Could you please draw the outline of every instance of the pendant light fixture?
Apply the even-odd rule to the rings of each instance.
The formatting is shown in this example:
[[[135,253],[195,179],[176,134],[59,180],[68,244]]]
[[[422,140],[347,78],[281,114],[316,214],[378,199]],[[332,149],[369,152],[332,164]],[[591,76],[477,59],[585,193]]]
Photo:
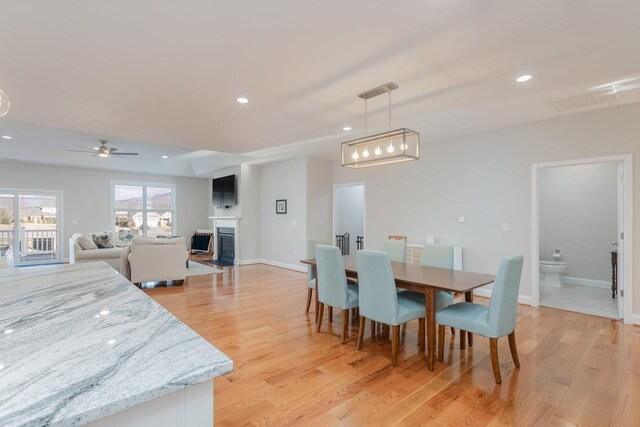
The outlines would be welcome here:
[[[341,151],[342,167],[360,168],[402,162],[419,159],[419,153],[420,137],[419,133],[407,128],[391,129],[391,93],[399,86],[390,82],[357,95],[364,100],[365,106],[364,122],[365,134],[363,138],[348,141],[341,144]],[[368,136],[368,99],[388,93],[388,132]],[[369,152],[369,148],[373,148],[373,153]]]
[[[0,91],[0,118],[5,116],[8,112],[10,107],[10,102],[8,97],[1,89]]]

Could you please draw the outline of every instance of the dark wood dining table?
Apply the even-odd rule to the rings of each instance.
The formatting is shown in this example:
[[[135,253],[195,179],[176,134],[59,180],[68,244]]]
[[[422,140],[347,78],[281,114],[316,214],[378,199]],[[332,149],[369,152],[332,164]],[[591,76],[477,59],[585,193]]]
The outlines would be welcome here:
[[[412,264],[397,262],[391,262],[395,283],[398,288],[419,292],[425,295],[428,370],[433,371],[435,364],[436,342],[436,324],[435,320],[436,306],[436,292],[441,291],[447,291],[457,293],[464,293],[466,302],[473,302],[473,290],[491,283],[495,280],[495,276],[487,274],[428,267],[417,264]],[[343,257],[346,275],[357,279],[356,255],[347,255]],[[316,268],[316,259],[304,259],[299,262]],[[468,334],[469,344],[472,345],[472,335]]]

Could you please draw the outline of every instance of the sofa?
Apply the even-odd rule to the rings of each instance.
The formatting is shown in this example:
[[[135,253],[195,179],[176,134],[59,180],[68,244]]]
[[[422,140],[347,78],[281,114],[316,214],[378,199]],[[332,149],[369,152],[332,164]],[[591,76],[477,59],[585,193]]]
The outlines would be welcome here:
[[[110,231],[87,233],[76,233],[69,239],[70,257],[70,264],[86,262],[104,261],[120,273],[121,258],[121,254],[124,247],[128,246],[130,242],[121,240],[119,235]],[[105,244],[108,247],[99,247],[96,240]],[[108,238],[106,240],[103,236]]]
[[[187,263],[189,255],[185,237],[162,238],[134,237],[130,246],[125,247],[121,254],[120,273],[134,283],[181,280],[186,279]]]

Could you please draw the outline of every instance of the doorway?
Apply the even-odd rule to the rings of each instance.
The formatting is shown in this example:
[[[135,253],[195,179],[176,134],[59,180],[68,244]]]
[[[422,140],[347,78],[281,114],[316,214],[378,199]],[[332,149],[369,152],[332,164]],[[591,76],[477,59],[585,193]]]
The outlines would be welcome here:
[[[61,235],[61,217],[62,193],[58,192],[0,190],[0,255],[10,257],[9,263],[17,266],[56,263],[60,263],[62,254]]]
[[[632,322],[631,307],[631,267],[632,247],[630,239],[624,240],[625,230],[632,230],[632,183],[629,178],[632,172],[632,155],[624,155],[532,165],[532,237],[531,260],[532,305],[539,305],[624,320],[626,324]]]
[[[333,243],[341,249],[343,255],[355,254],[358,249],[364,249],[366,242],[365,230],[366,226],[365,201],[365,183],[360,182],[358,183],[351,183],[334,185],[333,206]]]

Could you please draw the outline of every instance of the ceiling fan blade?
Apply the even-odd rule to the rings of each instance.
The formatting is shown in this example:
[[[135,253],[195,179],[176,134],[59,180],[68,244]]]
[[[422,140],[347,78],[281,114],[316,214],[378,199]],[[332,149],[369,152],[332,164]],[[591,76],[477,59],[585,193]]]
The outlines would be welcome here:
[[[66,151],[70,152],[74,152],[91,153],[95,153],[95,151],[81,150],[67,150]]]
[[[109,148],[110,155],[111,154],[112,154],[119,149],[115,148]]]
[[[113,153],[112,151],[111,155],[116,155],[114,156],[123,155],[132,155],[136,156],[139,154],[137,153],[126,153],[128,152]]]

